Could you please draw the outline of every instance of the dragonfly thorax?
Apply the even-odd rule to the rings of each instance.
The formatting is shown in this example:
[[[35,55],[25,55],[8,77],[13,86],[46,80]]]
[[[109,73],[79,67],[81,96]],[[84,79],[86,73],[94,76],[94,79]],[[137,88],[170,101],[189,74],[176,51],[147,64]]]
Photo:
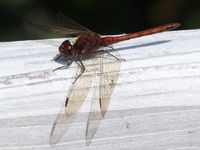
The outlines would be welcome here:
[[[59,47],[59,51],[61,55],[66,57],[67,56],[72,56],[73,54],[72,49],[73,47],[70,41],[69,40],[65,40]]]

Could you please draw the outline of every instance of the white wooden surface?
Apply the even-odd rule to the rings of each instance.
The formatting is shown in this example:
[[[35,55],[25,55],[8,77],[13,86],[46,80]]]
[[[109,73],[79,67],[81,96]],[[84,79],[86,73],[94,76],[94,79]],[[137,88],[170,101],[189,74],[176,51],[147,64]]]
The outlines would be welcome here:
[[[51,60],[58,54],[57,47],[64,39],[55,39],[31,41],[9,42],[0,43],[0,149],[4,150],[13,149],[43,150],[54,149],[73,149],[77,150],[82,149],[108,150],[112,149],[160,150],[196,150],[200,149],[200,47],[200,30],[189,30],[187,31],[176,31],[163,33],[130,40],[113,45],[114,47],[127,61],[122,63],[120,75],[117,85],[113,93],[109,109],[103,121],[102,121],[92,142],[88,147],[85,143],[85,132],[88,114],[90,110],[90,99],[88,98],[80,110],[76,118],[58,144],[53,146],[49,145],[50,132],[56,116],[63,107],[67,93],[73,79],[73,75],[76,69],[76,64],[72,65],[68,70],[53,72],[51,70],[61,65]]]

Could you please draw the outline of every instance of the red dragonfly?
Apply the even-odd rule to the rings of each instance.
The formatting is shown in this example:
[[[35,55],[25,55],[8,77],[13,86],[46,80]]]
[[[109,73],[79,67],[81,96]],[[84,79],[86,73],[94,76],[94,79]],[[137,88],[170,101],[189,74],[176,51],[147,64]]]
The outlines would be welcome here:
[[[114,55],[109,52],[105,50],[101,50],[100,48],[109,47],[113,44],[123,41],[138,37],[144,36],[161,32],[172,30],[180,26],[180,23],[172,23],[153,28],[146,30],[134,33],[124,35],[116,36],[107,36],[103,37],[99,34],[93,32],[77,23],[61,13],[58,14],[58,20],[64,21],[65,27],[63,28],[59,27],[55,27],[34,22],[30,21],[31,24],[45,30],[58,34],[62,34],[68,36],[77,35],[75,36],[79,36],[73,45],[69,40],[65,40],[59,47],[60,56],[55,59],[56,60],[63,56],[67,58],[67,64],[56,69],[53,71],[60,69],[65,69],[69,67],[74,61],[79,67],[76,74],[75,79],[68,93],[65,104],[65,113],[60,113],[57,117],[53,126],[51,133],[50,140],[50,144],[54,144],[58,143],[72,122],[87,96],[93,83],[93,91],[91,108],[87,124],[86,133],[86,143],[90,144],[96,132],[101,121],[107,112],[111,96],[114,89],[119,76],[120,66],[122,60],[116,51]]]

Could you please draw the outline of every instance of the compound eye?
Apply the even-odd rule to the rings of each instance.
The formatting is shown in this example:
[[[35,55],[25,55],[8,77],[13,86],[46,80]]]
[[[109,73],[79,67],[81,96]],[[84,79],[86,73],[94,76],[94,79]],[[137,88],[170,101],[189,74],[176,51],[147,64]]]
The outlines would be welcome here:
[[[69,40],[65,40],[62,44],[63,48],[66,50],[71,50],[72,46],[72,45]]]

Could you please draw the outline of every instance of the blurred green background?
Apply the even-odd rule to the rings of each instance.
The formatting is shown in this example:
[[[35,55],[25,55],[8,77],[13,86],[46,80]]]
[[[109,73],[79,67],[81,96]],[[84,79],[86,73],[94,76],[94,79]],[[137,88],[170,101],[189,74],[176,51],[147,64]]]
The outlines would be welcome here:
[[[7,41],[24,40],[33,39],[52,38],[57,36],[43,32],[39,30],[35,30],[27,24],[25,20],[28,19],[40,20],[40,22],[48,24],[54,24],[55,22],[54,18],[57,12],[62,12],[64,13],[84,26],[95,32],[103,34],[114,34],[129,33],[155,26],[167,23],[174,22],[179,22],[183,25],[180,29],[184,30],[187,29],[193,29],[200,28],[200,0],[128,0],[55,0],[0,0],[0,16],[1,20],[0,27],[0,41]]]

